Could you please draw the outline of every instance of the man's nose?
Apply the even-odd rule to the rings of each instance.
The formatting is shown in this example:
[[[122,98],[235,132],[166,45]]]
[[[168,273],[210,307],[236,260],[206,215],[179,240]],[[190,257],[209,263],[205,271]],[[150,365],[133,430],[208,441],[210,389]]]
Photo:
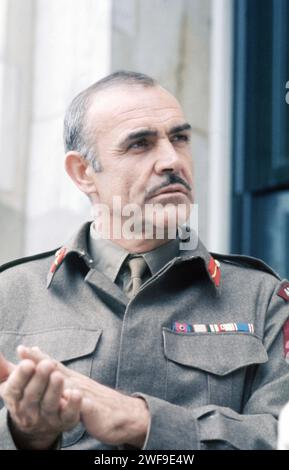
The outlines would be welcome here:
[[[173,144],[169,141],[165,141],[159,144],[157,150],[156,148],[156,152],[155,169],[156,173],[161,174],[165,172],[177,172],[181,169],[182,165],[182,161],[180,156],[176,150]]]

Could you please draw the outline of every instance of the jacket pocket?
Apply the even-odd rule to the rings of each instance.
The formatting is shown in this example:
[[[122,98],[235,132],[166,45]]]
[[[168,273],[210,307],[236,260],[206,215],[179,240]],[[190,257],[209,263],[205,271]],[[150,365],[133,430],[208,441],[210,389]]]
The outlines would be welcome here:
[[[61,362],[69,361],[83,357],[93,352],[99,339],[101,334],[101,330],[95,330],[81,329],[74,327],[65,327],[31,332],[9,331],[2,331],[0,335],[0,349],[11,362],[16,362],[20,359],[17,356],[16,349],[19,344],[27,346],[38,346],[44,352],[53,358]]]
[[[90,376],[91,372],[93,357],[102,332],[101,330],[93,330],[82,328],[70,327],[61,328],[29,332],[2,331],[0,335],[0,351],[4,354],[6,358],[15,363],[19,360],[16,353],[16,349],[19,344],[27,346],[38,346],[44,352],[53,358],[63,363],[68,367],[86,376]],[[72,430],[63,434],[62,439],[62,447],[68,447],[79,441],[85,431],[81,423]]]
[[[184,334],[176,333],[164,328],[163,330],[165,355],[168,359],[186,366],[197,368],[214,374],[222,376],[240,368],[253,364],[262,363],[267,362],[268,358],[267,353],[260,339],[256,336],[252,334],[231,332],[219,333],[190,333]]]
[[[163,327],[164,354],[167,360],[167,370],[168,396],[170,396],[170,386],[174,390],[173,394],[176,395],[178,389],[181,394],[202,394],[199,405],[212,404],[231,407],[239,411],[242,405],[244,384],[247,367],[268,362],[267,353],[260,339],[254,334],[233,332],[205,333],[177,333]],[[179,389],[180,384],[184,386],[184,391]],[[189,384],[193,386],[189,392]]]

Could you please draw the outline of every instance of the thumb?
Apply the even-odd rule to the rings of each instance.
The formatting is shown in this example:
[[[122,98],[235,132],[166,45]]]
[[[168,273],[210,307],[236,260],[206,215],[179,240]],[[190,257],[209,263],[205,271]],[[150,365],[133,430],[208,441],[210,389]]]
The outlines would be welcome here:
[[[0,352],[0,383],[4,382],[15,368],[16,367],[13,363],[9,362]]]

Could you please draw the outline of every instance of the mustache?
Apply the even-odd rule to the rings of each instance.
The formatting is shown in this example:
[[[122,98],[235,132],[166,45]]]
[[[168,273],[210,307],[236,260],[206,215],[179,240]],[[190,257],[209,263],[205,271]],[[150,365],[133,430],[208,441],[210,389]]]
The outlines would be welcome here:
[[[148,190],[146,194],[146,198],[148,198],[152,196],[157,192],[163,188],[164,188],[173,184],[180,184],[184,186],[188,191],[192,191],[192,188],[183,178],[176,174],[170,173],[168,173],[164,182],[159,185],[157,185]]]

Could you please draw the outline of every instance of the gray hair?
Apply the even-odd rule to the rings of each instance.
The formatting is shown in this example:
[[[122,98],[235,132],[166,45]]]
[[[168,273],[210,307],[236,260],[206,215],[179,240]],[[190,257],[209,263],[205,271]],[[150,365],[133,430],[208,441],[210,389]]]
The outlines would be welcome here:
[[[101,171],[101,167],[100,163],[97,159],[96,151],[90,141],[89,134],[89,127],[85,118],[93,97],[96,93],[110,87],[117,85],[139,85],[145,87],[152,87],[157,85],[157,82],[152,78],[144,74],[130,71],[121,70],[107,76],[93,84],[75,97],[67,109],[64,120],[64,143],[65,151],[77,151],[90,163],[96,172]]]

